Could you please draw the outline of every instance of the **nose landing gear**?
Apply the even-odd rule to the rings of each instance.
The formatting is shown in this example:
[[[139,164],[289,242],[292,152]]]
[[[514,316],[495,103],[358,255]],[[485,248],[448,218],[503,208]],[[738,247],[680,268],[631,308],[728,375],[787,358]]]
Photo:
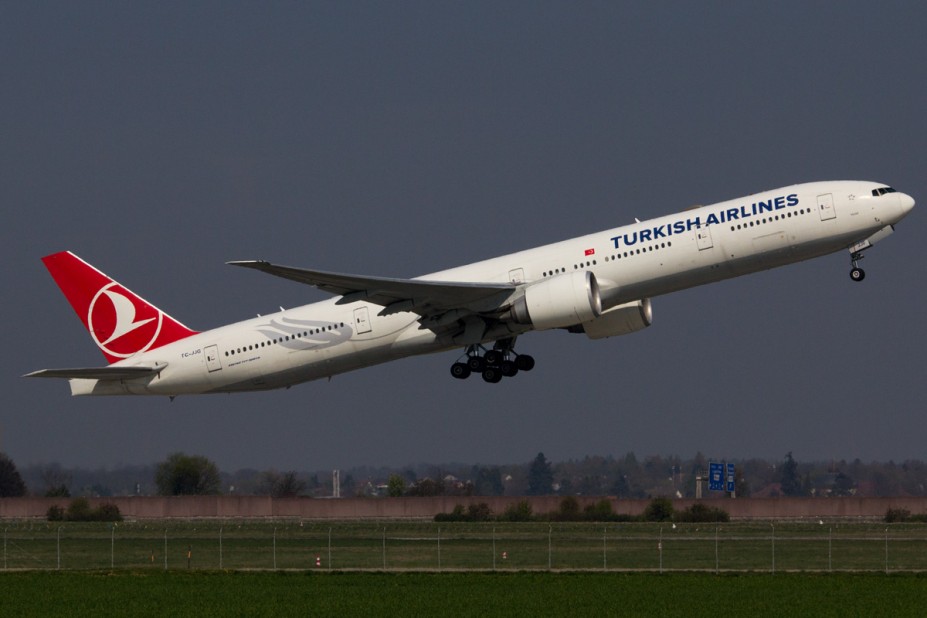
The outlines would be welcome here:
[[[473,373],[479,373],[487,383],[499,383],[503,377],[513,377],[520,371],[530,371],[536,366],[533,356],[514,353],[514,339],[496,341],[492,350],[487,350],[480,345],[472,345],[467,347],[464,355],[450,367],[452,376],[458,379],[466,379]]]
[[[865,277],[865,271],[859,267],[858,263],[865,256],[860,252],[853,252],[851,255],[852,268],[850,272],[850,278],[854,281],[858,282],[863,280]]]

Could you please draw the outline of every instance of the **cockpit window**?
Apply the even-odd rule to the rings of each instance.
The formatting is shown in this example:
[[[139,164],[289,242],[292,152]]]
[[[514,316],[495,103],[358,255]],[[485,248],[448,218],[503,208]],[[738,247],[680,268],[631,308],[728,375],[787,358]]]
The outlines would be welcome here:
[[[872,189],[872,196],[881,196],[888,193],[893,193],[897,191],[893,188],[889,187],[881,187],[883,188]]]

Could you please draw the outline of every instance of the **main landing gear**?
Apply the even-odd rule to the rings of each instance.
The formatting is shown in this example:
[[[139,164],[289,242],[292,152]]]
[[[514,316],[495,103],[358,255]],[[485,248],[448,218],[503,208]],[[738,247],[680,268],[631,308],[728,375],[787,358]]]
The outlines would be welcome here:
[[[860,252],[853,252],[851,255],[852,268],[850,272],[850,278],[854,281],[858,282],[863,280],[865,277],[865,271],[859,267],[858,263],[865,256]]]
[[[535,367],[535,361],[533,357],[525,354],[516,354],[512,348],[515,340],[503,340],[496,343],[492,350],[487,350],[480,345],[472,345],[467,347],[464,356],[451,366],[451,373],[453,377],[460,379],[466,379],[473,373],[480,373],[484,381],[491,383],[499,383],[503,377],[513,377],[520,371],[529,371]]]

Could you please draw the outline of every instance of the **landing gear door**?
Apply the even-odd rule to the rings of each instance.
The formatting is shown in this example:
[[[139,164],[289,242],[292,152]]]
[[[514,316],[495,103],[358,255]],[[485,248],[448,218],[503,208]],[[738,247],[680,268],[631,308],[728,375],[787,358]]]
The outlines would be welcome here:
[[[833,195],[831,194],[825,194],[817,196],[817,201],[819,214],[822,221],[836,218],[836,212],[834,208]]]
[[[205,359],[208,372],[214,372],[222,369],[222,367],[218,352],[217,345],[211,345],[204,348]]]
[[[354,318],[357,335],[371,332],[371,327],[369,319],[369,313],[367,305],[354,310]]]
[[[699,251],[710,249],[713,247],[713,243],[710,229],[710,226],[696,228],[696,240]]]

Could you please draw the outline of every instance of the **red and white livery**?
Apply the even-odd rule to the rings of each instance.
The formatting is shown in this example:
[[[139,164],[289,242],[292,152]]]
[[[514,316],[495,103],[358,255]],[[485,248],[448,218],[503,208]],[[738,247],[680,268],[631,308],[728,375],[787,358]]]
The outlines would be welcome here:
[[[914,199],[883,184],[863,181],[830,181],[794,185],[543,246],[412,279],[360,276],[283,266],[261,261],[229,262],[320,288],[334,295],[331,299],[201,332],[194,331],[68,251],[43,257],[43,262],[109,364],[101,367],[39,370],[27,376],[68,378],[73,395],[175,395],[262,390],[281,388],[409,356],[462,348],[461,356],[451,367],[452,376],[463,379],[476,372],[490,384],[534,368],[533,357],[515,352],[515,338],[532,330],[563,329],[597,339],[643,330],[652,323],[651,297],[845,250],[850,251],[852,280],[862,281],[861,253],[889,235],[914,206]]]

